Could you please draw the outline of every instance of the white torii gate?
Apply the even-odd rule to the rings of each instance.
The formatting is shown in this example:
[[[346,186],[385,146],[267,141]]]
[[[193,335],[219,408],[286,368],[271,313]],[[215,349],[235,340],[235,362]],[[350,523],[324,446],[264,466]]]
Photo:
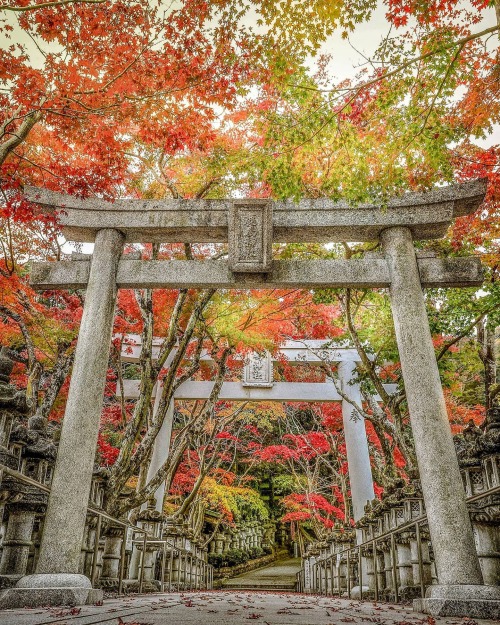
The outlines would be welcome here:
[[[365,504],[374,498],[373,481],[364,419],[355,409],[352,403],[342,398],[331,380],[322,383],[294,382],[273,382],[273,361],[277,361],[271,354],[261,355],[253,353],[247,357],[242,382],[223,382],[219,396],[219,400],[234,401],[320,402],[341,401],[354,520],[362,518]],[[356,350],[348,347],[332,346],[323,340],[305,340],[301,341],[287,341],[280,346],[279,352],[292,364],[320,365],[325,362],[339,362],[338,371],[342,392],[354,403],[361,406],[362,400],[359,384],[354,374],[357,362],[361,361]],[[152,479],[168,457],[173,422],[173,404],[175,400],[187,400],[208,399],[215,382],[189,380],[180,385],[175,393],[155,442],[147,476],[147,483]],[[140,335],[127,335],[121,351],[122,361],[138,363],[142,347]],[[137,399],[140,392],[138,380],[123,380],[123,392],[125,399]],[[155,492],[157,509],[161,511],[165,488],[164,483]],[[153,343],[153,359],[158,353],[162,340],[154,338]],[[153,414],[158,407],[160,394],[155,386],[153,393],[155,398]],[[389,393],[396,392],[396,384],[384,385]],[[201,355],[203,360],[211,360],[210,354]]]

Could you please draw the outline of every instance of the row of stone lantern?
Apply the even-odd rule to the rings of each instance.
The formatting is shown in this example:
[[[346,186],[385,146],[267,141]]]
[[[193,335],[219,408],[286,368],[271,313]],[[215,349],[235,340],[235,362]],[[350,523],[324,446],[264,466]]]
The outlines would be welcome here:
[[[208,548],[205,544],[204,537],[185,521],[167,519],[163,533],[166,543],[165,562],[163,568],[163,581],[170,590],[177,589],[208,588],[211,584],[211,568],[207,563]]]
[[[333,532],[326,541],[310,543],[303,560],[304,564],[299,579],[299,590],[321,592],[329,594],[349,594],[355,597],[360,595],[395,600],[423,596],[427,587],[438,582],[430,537],[427,528],[424,504],[418,480],[413,480],[408,484],[401,480],[396,480],[386,489],[382,499],[370,502],[365,509],[365,515],[357,524],[358,531]],[[500,522],[500,407],[494,407],[489,410],[482,430],[471,422],[455,440],[464,488],[468,499],[468,508],[472,523],[476,547],[485,584],[500,585],[499,529]]]
[[[263,548],[264,544],[265,529],[260,521],[247,521],[237,525],[233,528],[217,532],[209,544],[209,552],[215,554],[223,554],[233,549],[238,549],[242,551],[248,551],[254,548]]]
[[[95,466],[88,505],[94,510],[87,513],[79,570],[93,580],[93,586],[116,591],[120,585],[133,590],[140,586],[143,591],[157,591],[166,581],[172,586],[176,580],[186,587],[206,588],[212,571],[207,562],[207,551],[199,532],[204,519],[203,511],[196,509],[189,520],[174,525],[165,522],[165,516],[156,510],[154,500],[138,513],[137,522],[140,532],[127,532],[127,519],[112,520],[104,511],[107,469]],[[0,470],[0,589],[14,586],[19,579],[35,570],[50,486],[57,453],[56,428],[48,424],[46,419],[36,415],[28,417],[30,411],[25,392],[20,391],[9,381],[14,364],[3,347],[0,351],[0,462],[7,470]],[[164,561],[159,565],[160,553]],[[125,497],[130,493],[124,492],[120,496]]]

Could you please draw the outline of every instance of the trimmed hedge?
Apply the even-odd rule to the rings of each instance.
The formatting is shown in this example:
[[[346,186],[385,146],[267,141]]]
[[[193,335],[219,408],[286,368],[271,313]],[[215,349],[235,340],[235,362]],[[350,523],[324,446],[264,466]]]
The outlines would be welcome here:
[[[259,558],[267,552],[260,547],[254,547],[246,551],[239,549],[232,549],[223,554],[208,554],[208,563],[212,565],[216,569],[227,567],[231,567],[246,563],[247,561]]]

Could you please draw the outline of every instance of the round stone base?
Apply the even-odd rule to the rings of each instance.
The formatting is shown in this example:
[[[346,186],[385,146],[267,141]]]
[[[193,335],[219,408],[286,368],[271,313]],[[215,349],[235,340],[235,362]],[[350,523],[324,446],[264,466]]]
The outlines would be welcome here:
[[[17,582],[16,587],[19,588],[64,588],[68,587],[73,588],[91,589],[92,586],[89,578],[81,574],[71,574],[60,573],[56,574],[35,574],[24,576]]]
[[[355,586],[351,589],[351,598],[354,599],[358,599],[358,600],[362,598],[361,596],[360,589],[359,585]],[[367,597],[370,591],[369,587],[364,585],[363,584],[362,594],[363,592],[363,597]]]
[[[428,587],[425,599],[415,599],[413,603],[414,610],[435,616],[469,617],[473,618],[494,619],[500,618],[500,587],[483,585],[433,585]]]
[[[92,589],[90,580],[86,576],[78,574],[35,574],[21,578],[14,588],[9,589],[0,594],[0,609],[6,609],[51,606],[73,606],[102,603],[103,597],[102,590]]]

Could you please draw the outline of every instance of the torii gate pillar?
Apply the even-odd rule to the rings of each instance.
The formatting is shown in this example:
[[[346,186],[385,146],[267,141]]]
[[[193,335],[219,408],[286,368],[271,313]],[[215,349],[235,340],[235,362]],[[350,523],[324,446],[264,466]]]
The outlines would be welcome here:
[[[428,588],[425,600],[418,600],[417,608],[435,615],[465,615],[487,618],[488,603],[495,604],[498,611],[499,587],[484,586],[457,459],[451,434],[443,392],[430,331],[411,232],[408,227],[396,227],[382,231],[381,238],[391,277],[390,295],[392,310],[420,476],[439,583]]]
[[[125,238],[118,230],[102,229],[96,235],[94,252],[77,346],[55,469],[44,524],[39,556],[35,574],[23,577],[15,588],[9,589],[0,602],[1,607],[52,605],[81,605],[102,600],[102,591],[93,589],[89,578],[78,573],[100,421],[116,301],[116,273]]]

